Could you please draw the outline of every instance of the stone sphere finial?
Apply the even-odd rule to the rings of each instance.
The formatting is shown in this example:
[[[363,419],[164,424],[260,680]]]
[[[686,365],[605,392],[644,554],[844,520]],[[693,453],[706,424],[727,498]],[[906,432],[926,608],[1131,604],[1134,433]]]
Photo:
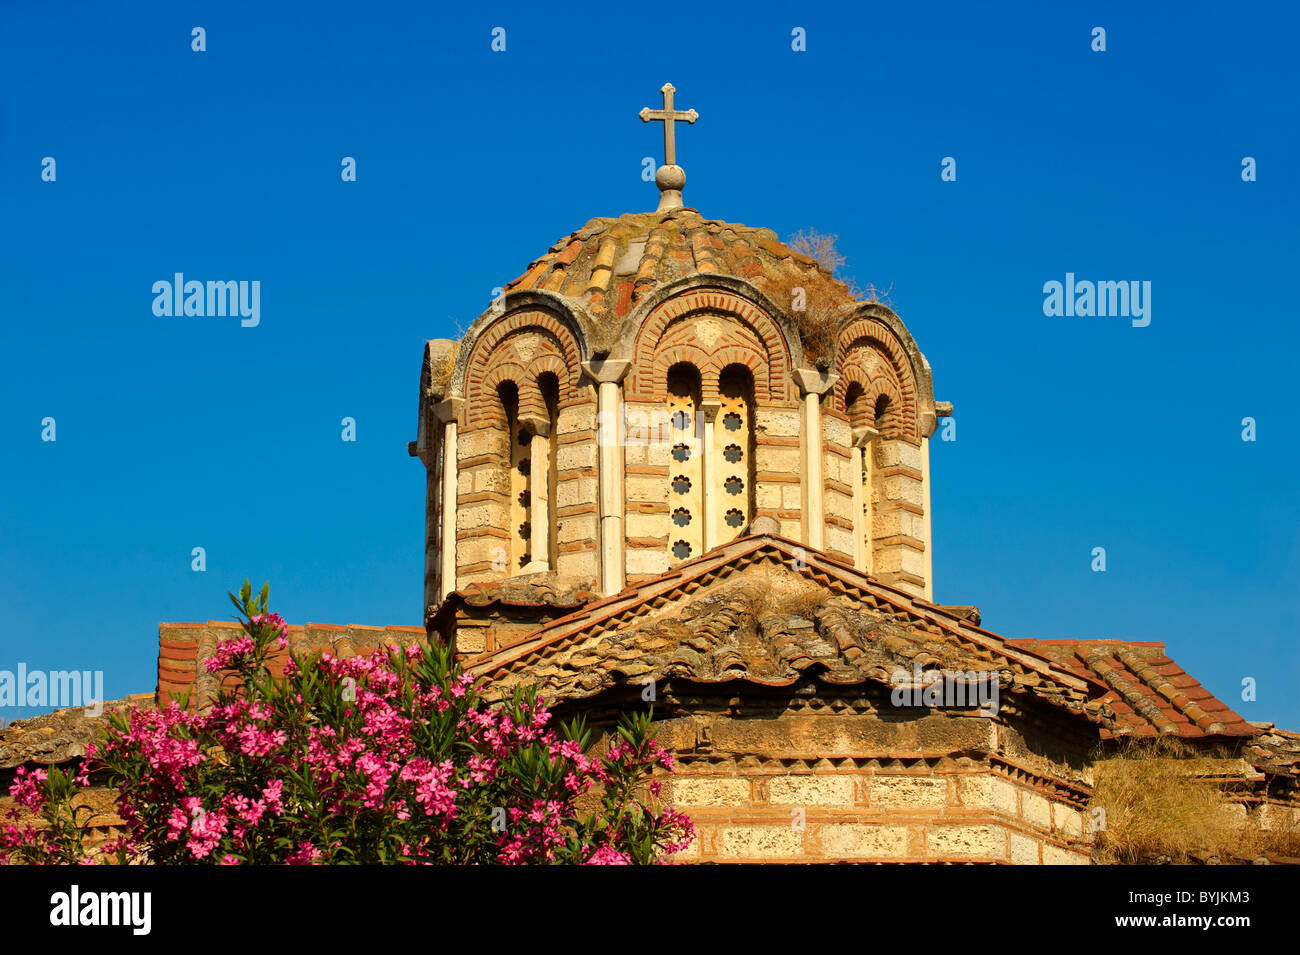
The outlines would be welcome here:
[[[684,169],[677,165],[662,165],[656,170],[655,181],[661,192],[659,211],[683,206],[682,190],[686,181],[686,175]]]

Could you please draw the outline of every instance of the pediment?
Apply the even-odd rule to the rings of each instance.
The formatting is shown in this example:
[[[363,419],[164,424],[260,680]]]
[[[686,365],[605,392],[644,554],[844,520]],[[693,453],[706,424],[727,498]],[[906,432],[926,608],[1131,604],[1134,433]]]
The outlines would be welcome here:
[[[544,626],[520,643],[475,664],[473,672],[488,679],[491,695],[503,694],[519,683],[535,683],[549,699],[588,699],[619,685],[667,681],[779,688],[810,680],[845,686],[870,683],[893,686],[899,674],[940,670],[998,674],[1004,692],[1030,693],[1099,722],[1105,717],[1095,681],[1057,665],[932,604],[915,599],[824,555],[777,536],[745,537],[653,579]]]

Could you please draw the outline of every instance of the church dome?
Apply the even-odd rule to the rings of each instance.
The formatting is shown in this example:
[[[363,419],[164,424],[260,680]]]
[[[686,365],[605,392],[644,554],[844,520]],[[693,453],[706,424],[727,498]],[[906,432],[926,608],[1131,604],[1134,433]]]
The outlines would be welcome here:
[[[853,295],[817,261],[782,244],[773,230],[703,218],[695,208],[679,207],[661,211],[594,218],[578,230],[559,240],[520,276],[505,286],[506,291],[543,290],[577,301],[598,324],[615,324],[656,289],[692,276],[731,276],[748,282],[769,295],[787,285],[809,280],[842,294],[842,305],[853,304]]]

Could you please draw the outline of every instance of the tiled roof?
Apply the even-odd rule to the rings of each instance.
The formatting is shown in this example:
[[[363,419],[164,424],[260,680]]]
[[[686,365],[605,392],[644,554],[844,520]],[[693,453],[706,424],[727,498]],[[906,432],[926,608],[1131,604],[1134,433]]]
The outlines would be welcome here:
[[[668,572],[542,627],[523,642],[472,664],[473,671],[490,679],[495,692],[504,692],[518,682],[535,681],[551,699],[584,699],[618,683],[672,678],[697,682],[789,686],[807,674],[831,684],[889,683],[896,670],[939,669],[999,673],[1002,692],[1029,694],[1101,723],[1111,714],[1097,699],[1104,691],[1092,677],[1060,667],[962,619],[946,609],[909,596],[820,553],[774,535],[739,539]]]
[[[473,672],[490,680],[490,693],[501,694],[517,683],[535,682],[551,701],[586,699],[617,685],[672,678],[684,682],[786,687],[809,677],[826,685],[891,684],[898,670],[941,670],[998,674],[1001,699],[1034,698],[1096,723],[1102,738],[1171,734],[1191,740],[1255,737],[1258,760],[1294,773],[1300,762],[1300,740],[1279,730],[1267,737],[1219,701],[1165,655],[1163,644],[1107,641],[1011,640],[973,624],[972,608],[939,606],[901,592],[835,559],[778,536],[743,537],[609,598],[596,600],[581,581],[527,579],[466,586],[440,608],[438,618],[454,605],[482,607],[494,604],[573,611],[544,624],[508,648],[467,662]],[[219,642],[237,635],[234,622],[160,624],[159,701],[187,691],[199,706],[214,697],[218,680],[201,666]],[[326,650],[342,657],[381,645],[426,641],[424,628],[309,625],[288,628],[293,651]],[[278,668],[286,653],[271,660]]]
[[[105,716],[89,715],[84,707],[71,707],[16,721],[0,728],[0,770],[7,769],[26,763],[47,764],[61,764],[84,755],[88,744],[96,739]],[[153,694],[138,694],[119,701],[106,701],[103,705],[103,714],[126,709],[133,705],[151,706],[153,702]]]
[[[550,607],[560,609],[573,609],[588,604],[599,596],[591,589],[596,585],[592,580],[547,573],[537,573],[518,576],[500,581],[470,583],[451,594],[457,601],[474,607],[486,607],[495,604],[518,608]],[[445,613],[454,603],[444,600],[440,606],[429,608],[431,612]]]
[[[1156,642],[1128,642],[1117,640],[1044,640],[1023,639],[1010,641],[1015,645],[1042,655],[1075,672],[1091,674],[1109,688],[1103,699],[1117,715],[1117,727],[1102,734],[1139,736],[1174,735],[1191,739],[1207,736],[1254,736],[1258,730],[1216,698],[1165,654],[1165,644]]]
[[[615,685],[671,678],[695,682],[787,686],[808,675],[829,684],[888,683],[898,668],[998,671],[1001,693],[1028,694],[1095,722],[1103,736],[1154,736],[1167,733],[1189,738],[1250,736],[1258,733],[1164,656],[1163,645],[1101,641],[1065,643],[1007,639],[971,623],[969,608],[946,608],[912,597],[825,555],[777,536],[746,537],[540,628],[524,641],[473,663],[473,671],[488,678],[498,694],[521,682],[536,682],[551,699],[584,699]],[[755,575],[737,572],[763,566],[788,592],[788,602],[770,601],[748,627],[743,623],[765,605]],[[825,595],[820,601],[798,593],[794,580],[820,585]]]
[[[592,318],[615,321],[656,287],[697,274],[722,274],[747,279],[777,274],[794,265],[817,269],[829,277],[830,273],[815,261],[784,246],[772,230],[704,219],[695,209],[681,208],[662,212],[627,214],[617,218],[593,218],[582,228],[555,243],[545,255],[533,262],[523,274],[505,286],[507,291],[537,289],[553,292],[581,301]],[[845,303],[852,303],[852,296],[845,290]]]

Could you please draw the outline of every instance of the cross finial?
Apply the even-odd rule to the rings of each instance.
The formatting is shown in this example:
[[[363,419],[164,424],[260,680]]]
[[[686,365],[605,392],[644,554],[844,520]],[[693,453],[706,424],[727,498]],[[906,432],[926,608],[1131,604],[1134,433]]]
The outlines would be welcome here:
[[[655,180],[661,192],[659,211],[683,207],[681,191],[685,183],[685,171],[676,164],[675,149],[675,121],[680,120],[693,124],[698,118],[698,113],[693,109],[686,111],[675,110],[673,100],[675,89],[669,82],[660,89],[663,96],[663,110],[644,108],[638,113],[643,122],[660,121],[664,122],[665,152],[665,164],[657,170]]]

